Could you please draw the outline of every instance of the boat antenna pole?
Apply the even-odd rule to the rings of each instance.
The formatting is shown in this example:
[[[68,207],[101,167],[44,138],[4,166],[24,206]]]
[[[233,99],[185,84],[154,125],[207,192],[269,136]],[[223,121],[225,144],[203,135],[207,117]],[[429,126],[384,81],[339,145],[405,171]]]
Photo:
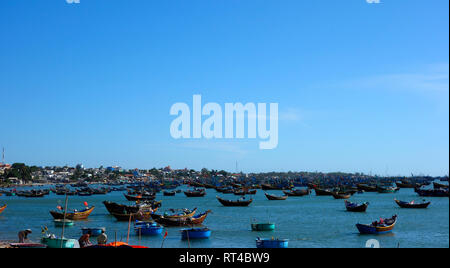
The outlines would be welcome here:
[[[190,248],[190,244],[189,235],[189,230],[185,230],[187,235],[188,243],[188,248]]]
[[[129,221],[128,226],[127,239],[127,243],[126,241],[127,245],[129,241],[130,227],[131,223],[132,213],[130,213]]]
[[[65,206],[64,210],[62,227],[61,242],[60,246],[62,249],[63,245],[63,240],[65,228],[65,224],[66,214],[67,209],[68,197],[67,193],[66,192],[65,201]]]

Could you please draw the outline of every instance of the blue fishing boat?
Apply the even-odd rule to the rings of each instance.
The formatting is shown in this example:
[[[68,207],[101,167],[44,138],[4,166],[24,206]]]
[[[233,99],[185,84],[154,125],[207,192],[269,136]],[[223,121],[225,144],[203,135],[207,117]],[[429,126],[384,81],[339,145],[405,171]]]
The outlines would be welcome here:
[[[91,228],[83,227],[85,228],[81,228],[82,232],[83,235],[88,233],[89,231],[91,232],[91,236],[99,236],[104,230],[105,232],[105,228],[103,227],[95,228]]]
[[[208,228],[192,228],[188,229],[182,229],[181,231],[183,240],[190,239],[204,239],[209,238],[211,234],[211,230]]]
[[[273,239],[275,238],[267,239],[262,239],[258,237],[256,240],[256,247],[259,248],[288,248],[288,239]]]
[[[152,222],[136,221],[134,229],[137,235],[158,235],[162,233],[163,229],[164,228],[160,225],[156,223]]]

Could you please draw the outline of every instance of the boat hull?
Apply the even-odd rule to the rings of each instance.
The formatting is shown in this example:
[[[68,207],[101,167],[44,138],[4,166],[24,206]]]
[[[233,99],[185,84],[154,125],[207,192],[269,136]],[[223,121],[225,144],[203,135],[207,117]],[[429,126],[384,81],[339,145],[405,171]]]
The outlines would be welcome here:
[[[55,226],[58,227],[68,226],[72,226],[74,225],[74,221],[70,220],[55,219],[54,222]]]
[[[93,205],[92,207],[84,211],[77,212],[71,213],[66,213],[66,214],[65,218],[71,220],[82,220],[87,219],[94,209],[95,208]],[[55,211],[50,211],[50,213],[54,218],[55,219],[64,219],[64,213],[59,212]]]
[[[211,230],[207,229],[183,229],[182,231],[181,229],[182,238],[183,240],[192,239],[205,239],[209,238],[211,234]]]
[[[41,239],[42,244],[44,244],[48,247],[46,248],[74,248],[75,246],[76,241],[75,239],[71,239],[63,238],[65,239],[53,238],[47,238],[45,237]],[[62,242],[62,247],[61,245]]]
[[[5,206],[0,207],[0,214],[6,209],[7,205],[3,205]]]
[[[288,240],[286,239],[279,239],[275,240],[269,239],[256,239],[256,247],[259,248],[288,248]]]
[[[255,224],[251,224],[252,231],[273,231],[275,228],[275,224],[271,223],[257,223]]]
[[[89,231],[91,232],[91,236],[99,236],[104,230],[105,232],[105,228],[103,227],[99,228],[82,228],[82,233],[83,235],[88,233]]]
[[[431,202],[422,203],[416,204],[411,204],[406,202],[398,201],[400,200],[395,200],[396,203],[402,208],[420,209],[424,209],[428,207],[431,203]]]

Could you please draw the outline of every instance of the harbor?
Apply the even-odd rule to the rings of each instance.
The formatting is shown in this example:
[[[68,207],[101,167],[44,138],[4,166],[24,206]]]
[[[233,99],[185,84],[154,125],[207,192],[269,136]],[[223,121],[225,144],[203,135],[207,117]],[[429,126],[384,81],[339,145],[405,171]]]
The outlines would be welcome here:
[[[394,200],[422,200],[414,188],[402,188],[394,193],[364,192],[355,193],[348,199],[352,202],[369,204],[365,213],[354,213],[347,211],[345,201],[329,195],[317,195],[313,188],[308,195],[290,196],[284,200],[271,200],[266,197],[268,193],[278,196],[284,196],[283,190],[268,190],[256,189],[256,194],[244,197],[254,199],[248,206],[224,206],[216,197],[228,200],[239,200],[243,196],[220,193],[215,187],[203,188],[204,195],[197,197],[188,197],[183,193],[196,188],[189,184],[183,184],[173,189],[176,194],[172,196],[166,196],[163,191],[155,192],[152,199],[161,203],[153,214],[164,215],[174,209],[191,209],[196,208],[197,214],[209,211],[201,224],[176,226],[162,224],[163,230],[152,236],[141,235],[133,230],[134,219],[121,221],[110,214],[105,206],[104,201],[133,206],[135,202],[126,200],[126,191],[112,191],[107,193],[88,196],[68,195],[68,207],[82,209],[87,205],[95,208],[86,219],[75,220],[73,225],[65,226],[64,237],[78,240],[82,234],[83,228],[104,228],[108,237],[108,242],[122,242],[128,244],[156,248],[255,248],[257,238],[276,239],[286,239],[290,248],[363,248],[368,239],[377,239],[383,247],[389,248],[402,247],[408,248],[449,247],[449,197],[431,197],[427,199],[432,203],[427,209],[415,210],[400,208]],[[50,192],[47,196],[30,198],[21,196],[0,196],[0,204],[7,203],[7,208],[0,216],[0,240],[5,241],[2,246],[7,247],[9,242],[17,240],[17,234],[20,230],[29,229],[34,230],[29,239],[34,243],[40,243],[42,228],[48,228],[48,231],[57,236],[61,235],[62,227],[54,225],[54,219],[50,212],[64,206],[65,196]],[[389,218],[396,214],[399,220],[391,233],[379,235],[361,235],[355,225],[359,223],[370,223],[383,217]],[[187,227],[208,227],[210,234],[207,239],[184,239],[182,230]],[[255,222],[275,224],[267,230],[254,230],[253,226]],[[34,189],[44,190],[55,189],[50,186],[42,186]],[[94,188],[109,187],[97,184],[89,186]],[[147,217],[150,221],[154,222],[155,217]],[[90,241],[96,245],[95,237]]]

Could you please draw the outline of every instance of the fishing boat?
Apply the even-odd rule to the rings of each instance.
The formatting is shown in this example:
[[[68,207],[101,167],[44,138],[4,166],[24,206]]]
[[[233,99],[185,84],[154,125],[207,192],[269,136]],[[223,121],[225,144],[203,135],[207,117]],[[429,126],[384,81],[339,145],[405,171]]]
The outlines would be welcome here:
[[[160,225],[156,223],[152,222],[140,221],[136,221],[134,227],[135,233],[138,235],[158,235],[162,233],[163,229],[164,228]]]
[[[45,236],[47,237],[43,237],[42,236],[41,243],[46,245],[48,249],[49,248],[74,248],[77,243],[78,245],[78,241],[74,239],[62,238],[58,238],[54,236]]]
[[[47,248],[47,245],[38,243],[10,243],[10,246],[13,248]]]
[[[32,190],[30,191],[22,192],[20,196],[26,197],[29,198],[35,198],[44,197],[46,194],[46,192],[37,190]]]
[[[145,201],[135,205],[126,205],[120,204],[113,202],[107,201],[103,201],[103,203],[110,214],[114,213],[119,214],[137,213],[141,210],[149,210],[156,211],[155,209],[159,208],[161,205],[161,201],[153,201],[149,202]]]
[[[216,197],[221,204],[227,207],[244,207],[249,206],[250,203],[252,203],[253,199],[247,199],[241,198],[238,200],[226,200],[221,198],[217,196],[218,197]]]
[[[284,194],[288,196],[303,196],[308,195],[310,194],[310,190],[308,189],[292,189],[294,190],[287,191],[283,191]]]
[[[0,207],[0,214],[6,209],[7,205],[5,203],[4,205]]]
[[[240,196],[247,195],[255,195],[257,191],[256,189],[251,190],[243,189],[241,190],[236,190],[233,192],[235,196],[236,195],[242,195]]]
[[[179,218],[172,218],[162,217],[155,219],[156,222],[165,226],[186,226],[201,225],[204,221],[209,213],[211,213],[211,210],[209,210],[205,212],[191,217]]]
[[[399,191],[400,188],[398,187],[388,187],[378,186],[377,189],[378,193],[394,193],[398,191]]]
[[[396,186],[399,188],[413,188],[417,187],[418,184],[417,183],[415,184],[409,182],[403,181],[399,182],[395,182]]]
[[[365,212],[369,204],[368,202],[367,202],[360,204],[350,202],[346,200],[345,201],[345,206],[347,210],[347,211],[354,212]]]
[[[259,248],[288,248],[288,239],[278,239],[270,238],[272,239],[267,239],[259,238],[259,236],[256,240],[256,247]]]
[[[279,188],[273,185],[269,184],[261,184],[261,189],[264,190],[279,190]]]
[[[336,199],[348,199],[352,196],[351,193],[341,192],[332,192],[332,196]]]
[[[433,182],[433,187],[436,189],[441,189],[439,188],[448,189],[449,187],[450,186],[446,184],[436,183],[438,182]]]
[[[198,190],[192,190],[184,191],[184,194],[188,197],[202,197],[206,195],[206,191],[204,189],[200,189]]]
[[[150,213],[146,213],[138,212],[136,213],[125,213],[127,214],[111,213],[112,217],[113,215],[117,220],[118,221],[129,221],[129,220],[133,221],[137,220],[142,221],[146,221],[152,218]]]
[[[423,209],[428,207],[431,203],[432,202],[428,202],[416,203],[414,201],[408,202],[402,201],[395,199],[395,202],[402,208],[419,208]]]
[[[209,238],[211,234],[211,230],[210,229],[205,227],[206,228],[192,228],[179,230],[181,231],[181,237],[183,240],[192,239],[205,239]]]
[[[317,188],[314,188],[316,195],[317,196],[332,196],[332,191],[327,189],[322,189],[315,187]]]
[[[252,223],[251,225],[252,231],[273,231],[275,228],[275,224],[273,223]]]
[[[74,221],[73,220],[65,219],[66,220],[60,219],[54,219],[54,223],[56,227],[68,226],[72,226],[74,225]]]
[[[139,201],[150,200],[154,200],[156,198],[156,194],[142,195],[134,195],[124,194],[125,198],[129,201]]]
[[[155,220],[163,217],[167,219],[173,219],[186,218],[193,217],[195,214],[197,210],[197,208],[192,209],[194,210],[185,209],[181,209],[175,210],[177,209],[171,209],[167,211],[162,215],[156,214],[155,213],[151,214],[151,217]],[[169,212],[173,213],[171,214],[167,213]],[[177,212],[180,211],[182,212]]]
[[[166,196],[175,196],[176,192],[174,191],[163,191],[163,195]]]
[[[94,209],[95,208],[93,205],[92,207],[84,209],[85,210],[70,212],[66,213],[65,218],[71,220],[82,220],[87,219]],[[55,219],[63,219],[64,217],[64,212],[52,211],[50,211],[50,213],[54,218]]]
[[[88,234],[90,231],[90,235],[94,237],[98,236],[104,232],[105,232],[106,228],[105,227],[101,227],[93,228],[83,227],[82,229],[81,227],[82,234]]]
[[[419,196],[426,197],[449,197],[449,191],[445,189],[422,189],[416,188],[415,191]]]
[[[279,196],[271,194],[265,193],[265,197],[266,196],[268,200],[285,200],[289,197],[287,195],[281,196]]]
[[[373,185],[363,184],[357,184],[358,191],[359,190],[364,190],[366,192],[377,192],[377,186]]]
[[[358,229],[361,234],[382,234],[392,232],[396,224],[397,220],[397,215],[395,215],[391,218],[387,219],[383,219],[379,221],[376,221],[371,224],[356,224],[357,229]]]

